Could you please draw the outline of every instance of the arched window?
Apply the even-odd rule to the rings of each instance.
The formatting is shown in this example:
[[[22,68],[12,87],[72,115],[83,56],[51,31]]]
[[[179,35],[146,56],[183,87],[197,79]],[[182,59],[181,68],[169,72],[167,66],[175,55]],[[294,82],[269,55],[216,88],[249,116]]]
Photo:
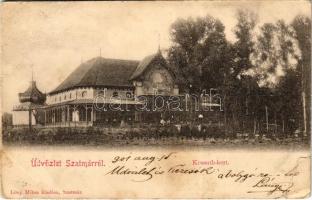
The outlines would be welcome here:
[[[72,97],[72,94],[70,92],[69,99],[73,98]]]
[[[98,92],[98,96],[102,96],[100,97],[104,96],[104,92],[105,91],[101,90]]]
[[[132,96],[132,92],[126,92],[126,97],[128,98],[132,98],[133,94]]]
[[[113,92],[113,97],[118,97],[118,92],[116,91]]]
[[[87,93],[87,91],[83,91],[81,95],[82,97],[86,97]]]
[[[64,95],[64,99],[65,101],[67,97],[65,96],[67,95]]]

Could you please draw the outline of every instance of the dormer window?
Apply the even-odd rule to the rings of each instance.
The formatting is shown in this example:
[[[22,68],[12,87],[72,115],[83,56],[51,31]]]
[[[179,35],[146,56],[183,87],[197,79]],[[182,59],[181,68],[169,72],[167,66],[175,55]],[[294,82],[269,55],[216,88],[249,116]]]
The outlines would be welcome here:
[[[118,92],[116,91],[113,92],[113,97],[118,97]]]
[[[102,96],[100,97],[104,96],[104,91],[102,90],[98,92],[98,96]]]
[[[132,96],[132,92],[126,92],[126,97],[128,98],[132,98],[133,94]]]
[[[85,96],[86,98],[87,92],[87,91],[83,91],[81,96],[84,98]]]

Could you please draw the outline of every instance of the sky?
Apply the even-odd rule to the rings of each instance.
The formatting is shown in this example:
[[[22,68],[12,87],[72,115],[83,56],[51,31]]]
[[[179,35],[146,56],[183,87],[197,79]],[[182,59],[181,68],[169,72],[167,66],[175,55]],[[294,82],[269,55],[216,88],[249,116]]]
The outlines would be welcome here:
[[[310,11],[311,7],[309,1],[208,1],[188,2],[181,2],[46,2],[2,3],[0,9],[1,31],[0,40],[1,48],[0,53],[1,79],[1,106],[3,112],[11,112],[14,105],[18,104],[18,93],[26,90],[31,79],[33,69],[34,79],[37,83],[38,88],[43,92],[49,92],[59,85],[80,63],[99,56],[110,58],[142,60],[145,56],[155,53],[160,45],[161,49],[165,50],[171,45],[169,32],[171,24],[179,18],[198,17],[210,15],[221,20],[225,26],[227,40],[234,41],[233,28],[236,23],[235,14],[237,9],[244,8],[249,9],[258,14],[258,25],[268,22],[274,22],[282,18],[288,23],[298,14],[311,15]]]

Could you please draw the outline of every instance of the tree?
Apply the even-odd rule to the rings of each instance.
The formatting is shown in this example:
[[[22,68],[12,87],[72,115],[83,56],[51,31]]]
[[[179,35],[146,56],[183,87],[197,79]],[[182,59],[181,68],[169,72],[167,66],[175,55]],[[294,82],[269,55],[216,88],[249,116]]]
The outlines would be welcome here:
[[[283,131],[288,129],[290,132],[294,132],[295,129],[299,128],[298,121],[301,119],[302,112],[301,105],[301,99],[300,90],[301,86],[300,75],[297,69],[287,69],[285,74],[280,80],[277,86],[275,94],[276,94],[278,98],[276,100],[274,109],[279,113],[279,117],[282,123]],[[296,123],[294,125],[294,122],[298,122]]]
[[[236,63],[234,71],[235,76],[240,74],[246,71],[251,68],[253,66],[250,59],[251,54],[254,52],[254,40],[253,42],[254,29],[256,25],[257,21],[257,15],[254,13],[248,10],[238,10],[236,14],[237,19],[237,23],[234,29],[234,33],[237,39],[237,40],[234,44],[235,51],[236,55]]]
[[[2,126],[4,130],[9,128],[12,127],[13,123],[12,122],[12,114],[4,112],[2,115]]]
[[[276,24],[270,23],[265,23],[260,29],[260,34],[257,41],[256,49],[252,55],[252,60],[254,67],[254,74],[256,74],[260,85],[263,86],[273,88],[278,84],[279,78],[284,75],[286,70],[296,68],[298,63],[298,59],[301,55],[299,50],[297,41],[294,38],[294,33],[290,26],[286,24],[283,20],[278,20]]]
[[[301,52],[301,56],[298,60],[299,65],[297,70],[301,79],[301,93],[302,99],[301,99],[303,111],[304,134],[306,134],[308,129],[310,131],[310,109],[306,109],[311,107],[311,100],[310,95],[311,85],[311,30],[311,19],[305,16],[300,15],[295,17],[291,24],[294,30],[295,34],[294,36],[298,42],[299,48]]]
[[[230,72],[227,76],[226,81],[224,85],[223,91],[225,104],[225,122],[227,122],[227,117],[231,115],[233,124],[231,125],[237,129],[243,128],[246,129],[247,116],[254,115],[255,112],[252,110],[251,101],[253,100],[251,94],[255,93],[256,87],[252,77],[246,74],[249,69],[253,67],[250,58],[251,55],[254,51],[254,42],[253,40],[254,30],[257,20],[257,15],[252,12],[248,10],[238,10],[236,14],[237,23],[233,31],[237,39],[231,47],[231,53],[227,54],[229,55],[227,64],[231,67]]]
[[[227,62],[228,51],[229,45],[225,37],[224,26],[219,20],[207,15],[206,17],[194,19],[193,18],[183,19],[179,19],[172,24],[170,31],[171,39],[173,42],[173,46],[169,48],[168,57],[170,64],[181,70],[183,75],[187,81],[189,86],[191,85],[193,92],[200,93],[202,90],[220,86],[223,82],[224,78],[224,74],[228,67]]]
[[[272,120],[272,115],[276,125],[277,121],[282,122],[283,132],[285,129],[285,122],[290,122],[287,124],[294,124],[294,125],[287,127],[293,131],[298,128],[295,124],[298,124],[300,120],[300,115],[298,110],[301,106],[299,96],[300,98],[300,77],[298,71],[299,60],[301,60],[301,53],[299,49],[298,42],[295,36],[295,32],[293,28],[282,20],[279,20],[275,23],[265,23],[260,29],[260,33],[257,39],[256,49],[252,55],[252,60],[255,67],[252,69],[254,74],[258,81],[259,85],[267,91],[262,102],[266,105],[261,105],[261,107],[266,106],[269,108],[269,112]]]

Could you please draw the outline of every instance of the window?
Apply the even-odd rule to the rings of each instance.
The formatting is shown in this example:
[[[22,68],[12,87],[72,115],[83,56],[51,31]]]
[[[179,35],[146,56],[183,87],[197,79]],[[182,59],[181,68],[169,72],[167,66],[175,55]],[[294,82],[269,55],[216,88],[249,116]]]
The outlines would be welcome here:
[[[66,100],[67,96],[66,98],[66,94],[64,97],[64,100]]]
[[[81,96],[84,97],[86,97],[87,93],[87,91],[83,91]]]
[[[69,99],[73,98],[72,97],[71,93],[70,92]]]
[[[126,97],[128,98],[132,98],[133,94],[132,96],[132,92],[126,92]]]
[[[61,101],[61,96],[59,96],[59,101]]]
[[[102,90],[98,92],[98,96],[102,96],[100,97],[104,96],[104,91]]]
[[[118,92],[116,91],[113,92],[113,97],[118,97]]]

